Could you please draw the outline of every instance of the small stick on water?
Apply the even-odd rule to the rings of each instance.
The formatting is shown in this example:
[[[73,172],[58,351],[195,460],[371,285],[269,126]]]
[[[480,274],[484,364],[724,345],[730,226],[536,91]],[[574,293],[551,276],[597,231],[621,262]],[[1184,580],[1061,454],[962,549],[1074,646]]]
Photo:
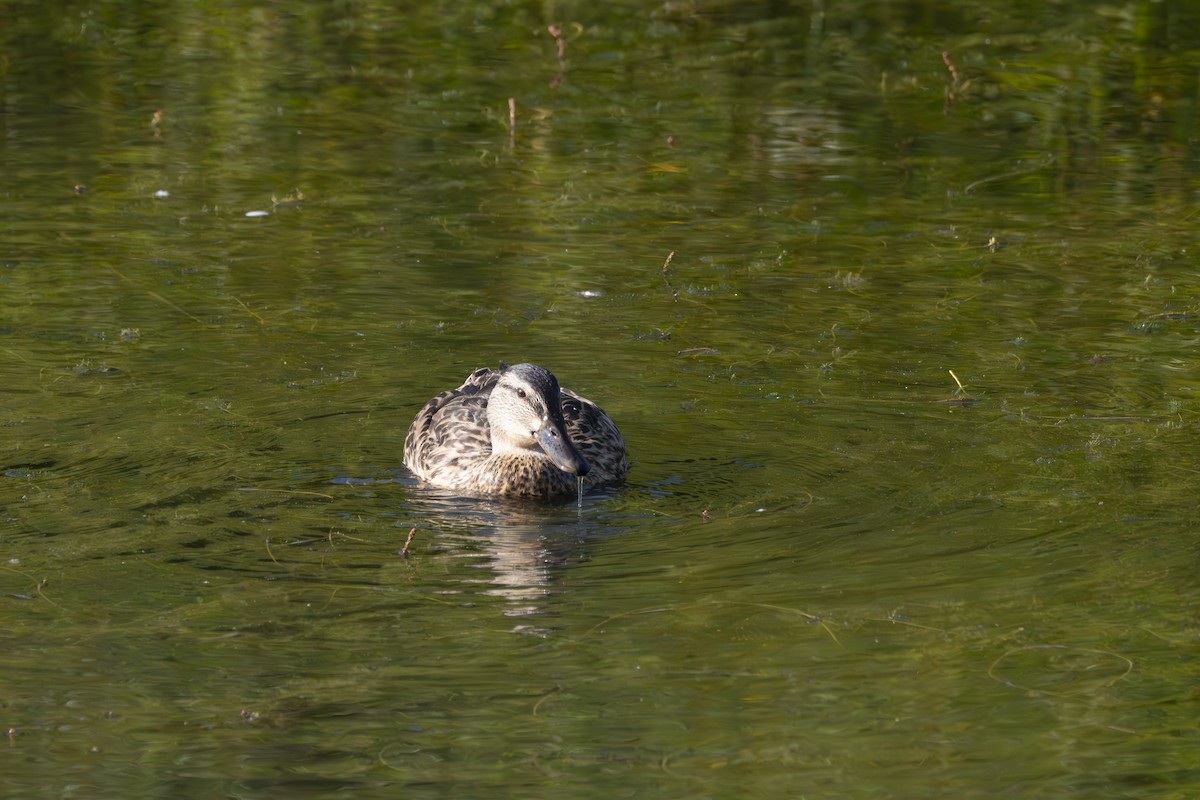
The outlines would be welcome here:
[[[950,72],[952,79],[951,83],[945,87],[945,97],[943,109],[943,113],[948,115],[951,111],[956,96],[959,83],[959,76],[950,55],[949,51],[942,51],[942,60]]]
[[[947,370],[956,383],[957,388],[952,398],[942,400],[937,402],[949,405],[970,405],[981,402],[967,393],[963,384],[957,377],[953,370]]]
[[[954,64],[949,51],[942,51],[942,59],[950,73],[954,84],[958,84],[959,80],[959,75]]]
[[[557,53],[560,64],[565,60],[565,49],[566,41],[561,28],[557,24],[552,24],[548,26],[547,30],[554,39],[557,45]]]
[[[399,554],[404,558],[408,558],[410,551],[410,546],[415,535],[416,528],[412,527],[409,532],[405,544]]]
[[[550,88],[558,88],[561,84],[563,80],[565,72],[565,50],[566,42],[561,28],[557,24],[552,24],[548,26],[547,30],[554,39],[557,46],[557,72],[549,84]]]
[[[662,267],[661,273],[664,281],[669,289],[671,290],[673,300],[678,301],[678,293],[672,284],[669,278],[669,271],[671,263],[675,254],[675,251],[671,251],[666,258]]]

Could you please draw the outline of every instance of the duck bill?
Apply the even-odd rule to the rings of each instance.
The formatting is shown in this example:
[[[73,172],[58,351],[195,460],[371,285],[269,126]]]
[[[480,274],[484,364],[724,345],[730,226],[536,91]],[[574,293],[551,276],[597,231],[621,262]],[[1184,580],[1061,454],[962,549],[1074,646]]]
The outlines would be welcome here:
[[[536,433],[536,440],[543,450],[560,469],[567,473],[581,476],[586,475],[589,470],[589,466],[586,461],[570,439],[566,432],[564,423],[560,420],[547,419],[542,420],[542,425]]]

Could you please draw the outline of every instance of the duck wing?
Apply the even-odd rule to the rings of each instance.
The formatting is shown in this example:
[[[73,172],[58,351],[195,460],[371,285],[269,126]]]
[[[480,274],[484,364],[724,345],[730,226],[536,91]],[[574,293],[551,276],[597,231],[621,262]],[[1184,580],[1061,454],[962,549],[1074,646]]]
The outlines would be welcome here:
[[[622,435],[613,420],[596,404],[569,389],[561,389],[561,403],[568,434],[587,462],[590,468],[589,477],[595,484],[621,479],[628,469],[627,455]]]
[[[491,452],[491,438],[486,409],[488,399],[500,376],[499,371],[483,368],[472,373],[460,387],[440,393],[427,402],[414,419],[407,433],[404,450],[404,464],[419,477],[425,478],[440,468],[456,464],[465,457],[471,460],[487,457]]]

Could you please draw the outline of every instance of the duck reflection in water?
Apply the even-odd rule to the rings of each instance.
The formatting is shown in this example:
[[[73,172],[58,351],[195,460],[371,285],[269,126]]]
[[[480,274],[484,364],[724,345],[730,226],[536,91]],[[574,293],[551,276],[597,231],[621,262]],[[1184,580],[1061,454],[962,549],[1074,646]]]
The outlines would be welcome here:
[[[409,493],[404,522],[397,523],[400,529],[418,519],[423,529],[436,531],[437,549],[449,560],[446,590],[465,595],[487,596],[505,599],[503,615],[519,619],[513,631],[541,636],[553,633],[535,620],[550,612],[554,596],[563,590],[555,586],[574,565],[588,560],[588,542],[597,531],[584,529],[584,514],[572,503],[551,504],[484,498],[464,505],[460,494],[414,485]],[[452,564],[470,566],[466,571]],[[451,585],[457,575],[458,586]]]

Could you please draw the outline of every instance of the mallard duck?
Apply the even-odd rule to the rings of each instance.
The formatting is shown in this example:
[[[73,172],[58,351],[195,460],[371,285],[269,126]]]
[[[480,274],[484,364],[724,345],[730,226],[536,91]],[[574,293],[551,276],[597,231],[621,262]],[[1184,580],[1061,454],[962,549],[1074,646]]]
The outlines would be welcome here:
[[[561,389],[553,373],[540,366],[526,363],[474,371],[459,388],[443,392],[428,401],[412,422],[405,440],[404,463],[417,477],[429,485],[457,490],[470,495],[549,496],[577,493],[580,478],[585,488],[620,480],[629,468],[622,435],[610,417],[594,403],[568,389]]]

